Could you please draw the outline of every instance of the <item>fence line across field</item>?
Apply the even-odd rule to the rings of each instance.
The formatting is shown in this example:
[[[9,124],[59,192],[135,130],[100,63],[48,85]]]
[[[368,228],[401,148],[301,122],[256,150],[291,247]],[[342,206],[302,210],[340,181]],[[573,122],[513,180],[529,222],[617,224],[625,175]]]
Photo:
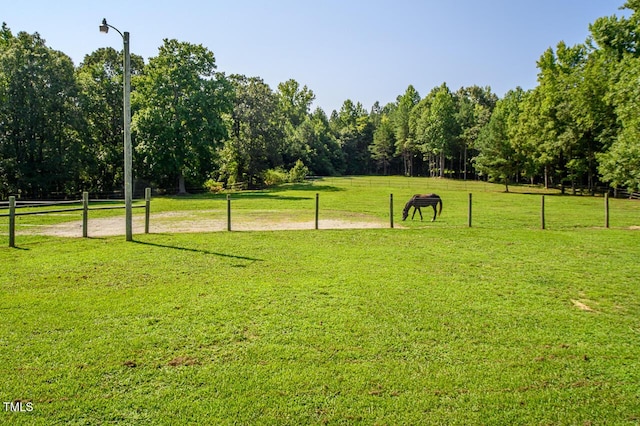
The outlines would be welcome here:
[[[35,202],[29,201],[17,202],[14,196],[10,197],[8,203],[4,201],[2,205],[8,205],[9,213],[0,214],[0,217],[9,217],[9,247],[15,247],[15,216],[46,214],[53,214],[63,212],[82,211],[82,237],[88,237],[88,213],[92,210],[124,209],[125,205],[93,207],[89,203],[114,202],[114,200],[89,200],[88,192],[84,192],[82,200],[78,200],[58,202]],[[151,189],[145,188],[145,205],[134,205],[133,208],[145,208],[145,220],[144,233],[149,234]],[[16,212],[18,208],[33,207],[41,207],[72,204],[83,203],[80,207],[65,208],[39,211]],[[227,231],[232,231],[232,196],[228,193],[226,198],[227,210]],[[320,205],[320,193],[315,193],[315,230],[319,229]],[[394,229],[394,197],[392,192],[389,196],[389,227]],[[545,214],[545,195],[541,195],[540,212],[540,229],[546,229]],[[604,227],[609,229],[609,194],[604,195]],[[472,227],[472,206],[473,202],[472,193],[468,193],[468,227]]]
[[[394,197],[392,192],[389,196],[389,227],[393,229],[394,227]],[[320,201],[319,203],[320,196],[319,193],[315,193],[315,224],[314,229],[319,230]],[[227,232],[232,230],[231,220],[232,214],[231,202],[232,198],[228,193],[226,198],[227,204]],[[473,200],[472,193],[468,193],[468,204],[467,225],[470,229],[472,226]],[[604,200],[604,205],[605,209],[604,216],[604,224],[605,228],[609,228],[609,195],[605,193]],[[540,219],[542,230],[546,229],[545,214],[545,195],[541,195]]]
[[[49,201],[34,201],[36,200],[24,201],[16,200],[15,204],[15,208],[41,207],[51,205],[55,205],[76,204],[82,201],[80,200],[71,200]],[[9,201],[0,201],[0,208],[8,208],[9,204]],[[114,201],[113,199],[108,201]],[[98,201],[97,199],[93,201]]]
[[[90,206],[90,202],[96,203],[105,202],[114,202],[114,200],[89,200],[89,196],[88,192],[83,192],[83,196],[81,200],[62,201],[58,202],[44,201],[32,202],[34,201],[17,202],[15,196],[10,196],[8,203],[2,203],[8,205],[9,212],[4,214],[0,214],[0,217],[9,217],[9,247],[15,247],[15,220],[16,216],[36,215],[45,214],[54,214],[64,212],[82,211],[82,237],[88,238],[88,211],[97,210],[124,209],[125,205],[94,207]],[[145,208],[145,233],[149,233],[151,189],[146,187],[145,194],[145,205],[133,205],[132,208]],[[41,207],[74,204],[82,203],[82,206],[78,207],[47,210],[16,212],[17,209],[31,207]]]

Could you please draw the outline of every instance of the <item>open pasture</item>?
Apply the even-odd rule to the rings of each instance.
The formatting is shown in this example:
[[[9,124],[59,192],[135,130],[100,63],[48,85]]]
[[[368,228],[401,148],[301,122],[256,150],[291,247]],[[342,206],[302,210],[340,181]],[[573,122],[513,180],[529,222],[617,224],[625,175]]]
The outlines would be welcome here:
[[[135,242],[126,243],[123,236],[82,239],[21,234],[15,250],[0,241],[0,400],[32,404],[32,412],[0,412],[1,423],[34,424],[636,424],[640,419],[640,362],[637,354],[640,340],[639,234],[639,203],[611,199],[611,229],[604,229],[601,197],[566,197],[549,194],[547,198],[547,230],[539,230],[539,194],[501,193],[499,186],[454,188],[455,182],[427,180],[425,188],[403,178],[321,180],[312,185],[233,195],[234,221],[270,214],[312,222],[316,192],[320,193],[321,217],[342,217],[346,211],[362,220],[388,222],[390,192],[394,194],[396,223],[406,229],[385,229],[170,233],[135,235]],[[183,211],[225,215],[225,196],[154,198],[152,210],[158,214]],[[413,193],[436,192],[444,198],[443,214],[436,222],[400,221],[402,205]],[[70,219],[62,216],[27,216],[46,227]],[[474,193],[474,227],[466,227],[468,192]],[[107,211],[95,213],[106,218],[123,212]]]

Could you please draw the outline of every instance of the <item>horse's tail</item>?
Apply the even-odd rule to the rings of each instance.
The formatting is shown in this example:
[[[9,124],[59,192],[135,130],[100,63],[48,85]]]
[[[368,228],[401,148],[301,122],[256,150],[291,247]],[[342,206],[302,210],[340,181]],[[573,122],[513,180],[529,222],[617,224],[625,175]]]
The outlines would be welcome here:
[[[438,196],[438,201],[440,205],[439,206],[438,216],[440,216],[442,211],[443,205],[442,199],[439,197]]]

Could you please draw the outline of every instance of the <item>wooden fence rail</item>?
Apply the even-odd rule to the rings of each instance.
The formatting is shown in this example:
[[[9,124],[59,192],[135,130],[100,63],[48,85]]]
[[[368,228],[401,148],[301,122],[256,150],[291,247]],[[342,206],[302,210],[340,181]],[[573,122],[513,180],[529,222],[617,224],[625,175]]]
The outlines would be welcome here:
[[[125,209],[125,205],[94,207],[90,206],[90,202],[96,203],[103,202],[113,202],[113,200],[89,200],[88,193],[84,191],[82,200],[78,200],[57,202],[36,202],[30,201],[18,203],[14,195],[9,197],[8,205],[9,213],[0,214],[0,217],[9,217],[9,247],[15,247],[15,243],[16,217],[29,215],[54,214],[64,212],[82,211],[82,219],[83,227],[82,235],[84,238],[88,237],[88,219],[89,211],[98,210]],[[145,205],[133,205],[132,208],[145,208],[145,233],[149,233],[150,203],[150,198],[151,192],[149,187],[145,191]],[[79,207],[44,210],[17,212],[16,210],[20,208],[33,207],[41,207],[62,205],[69,204],[79,204],[83,204]]]

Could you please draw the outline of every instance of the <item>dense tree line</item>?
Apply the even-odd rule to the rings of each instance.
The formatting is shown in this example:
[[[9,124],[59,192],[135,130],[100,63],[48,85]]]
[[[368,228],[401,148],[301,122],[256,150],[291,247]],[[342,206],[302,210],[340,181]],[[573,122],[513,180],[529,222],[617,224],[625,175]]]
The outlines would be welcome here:
[[[640,191],[640,16],[640,0],[630,0],[623,6],[631,11],[628,17],[603,17],[590,25],[590,37],[583,43],[571,47],[562,42],[542,53],[538,63],[538,86],[528,91],[516,87],[499,99],[489,87],[471,86],[452,91],[445,83],[430,90],[423,99],[411,84],[395,101],[383,106],[376,102],[368,111],[362,104],[348,100],[329,116],[321,109],[312,110],[314,91],[292,79],[281,83],[274,90],[260,78],[219,73],[213,52],[200,45],[165,39],[157,54],[145,64],[142,58],[132,54],[132,126],[135,180],[180,193],[213,181],[261,186],[268,171],[306,167],[314,175],[334,175],[375,173],[491,180],[505,183],[524,182],[596,190],[598,184]],[[77,68],[66,54],[49,48],[39,34],[12,33],[5,23],[0,32],[0,198],[12,194],[34,197],[81,192],[106,193],[122,188],[122,53],[109,48],[89,53]]]

